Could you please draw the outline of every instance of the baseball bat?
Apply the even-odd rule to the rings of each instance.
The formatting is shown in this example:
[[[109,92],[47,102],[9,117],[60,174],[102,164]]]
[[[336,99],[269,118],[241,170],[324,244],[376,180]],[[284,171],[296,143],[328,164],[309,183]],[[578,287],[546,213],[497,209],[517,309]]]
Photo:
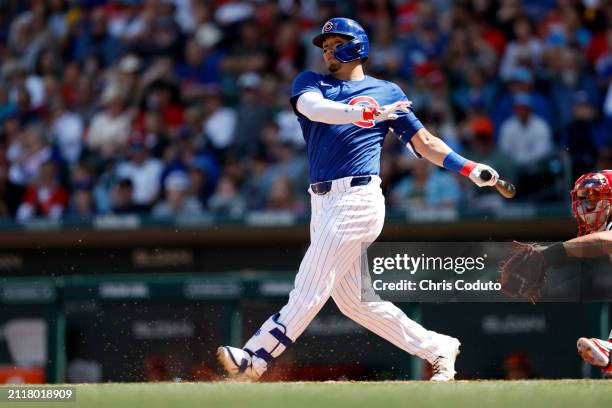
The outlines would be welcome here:
[[[516,188],[513,184],[499,178],[494,186],[501,195],[506,198],[509,199],[513,198],[516,194]],[[490,180],[493,176],[489,170],[483,170],[480,174],[480,179],[486,182]]]

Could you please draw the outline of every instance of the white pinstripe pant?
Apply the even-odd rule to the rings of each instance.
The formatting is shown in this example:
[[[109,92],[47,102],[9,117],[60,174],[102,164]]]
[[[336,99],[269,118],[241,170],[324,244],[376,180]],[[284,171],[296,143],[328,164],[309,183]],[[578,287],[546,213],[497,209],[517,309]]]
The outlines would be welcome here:
[[[329,193],[322,195],[311,194],[312,216],[310,226],[311,243],[300,265],[299,271],[295,279],[295,288],[290,292],[288,302],[280,311],[279,321],[284,327],[286,334],[293,342],[299,337],[331,296],[343,314],[407,352],[432,362],[438,355],[439,347],[445,336],[426,329],[406,316],[404,312],[389,302],[360,302],[360,259],[363,243],[372,242],[377,238],[383,227],[385,212],[384,197],[380,188],[380,177],[374,176],[369,185],[350,187],[350,178],[335,180]],[[256,350],[260,345],[256,335],[248,343],[250,349]]]

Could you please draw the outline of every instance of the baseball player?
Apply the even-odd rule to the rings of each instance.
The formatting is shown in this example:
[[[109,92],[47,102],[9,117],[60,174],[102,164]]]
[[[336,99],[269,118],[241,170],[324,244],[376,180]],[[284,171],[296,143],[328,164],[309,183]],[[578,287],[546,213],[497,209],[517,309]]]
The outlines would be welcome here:
[[[592,257],[609,255],[612,262],[612,170],[606,170],[598,173],[585,174],[576,181],[572,194],[572,211],[578,222],[579,230],[579,238],[557,245],[564,250],[558,256],[558,261],[562,263],[564,256],[575,257]],[[594,338],[579,338],[577,342],[577,350],[582,359],[589,364],[602,368],[604,377],[612,379],[612,330],[607,341]]]
[[[522,299],[529,298],[535,303],[544,284],[546,270],[551,267],[561,267],[568,264],[572,258],[593,258],[609,256],[612,262],[612,170],[604,170],[599,172],[586,174],[577,179],[571,192],[572,204],[572,212],[578,223],[578,237],[569,241],[556,243],[547,247],[530,244],[520,244],[514,255],[501,266],[502,279],[502,288],[509,296]],[[577,352],[585,362],[602,368],[604,377],[612,378],[612,331],[606,340],[582,337],[577,340]]]
[[[325,23],[320,34],[313,39],[313,44],[322,49],[324,61],[329,73],[324,75],[309,71],[299,74],[293,82],[291,101],[304,135],[310,167],[310,188],[312,213],[310,227],[311,243],[301,263],[286,305],[264,323],[242,348],[218,347],[217,358],[230,376],[256,380],[264,373],[272,361],[299,337],[330,297],[345,315],[409,353],[419,356],[433,365],[433,381],[451,381],[455,374],[454,365],[460,344],[457,339],[428,330],[410,319],[398,308],[389,302],[360,302],[360,258],[363,243],[372,243],[382,231],[385,213],[384,198],[380,186],[379,172],[381,149],[385,136],[391,129],[403,144],[420,156],[435,164],[468,177],[480,187],[494,185],[498,178],[497,172],[489,166],[467,160],[454,152],[442,141],[428,132],[410,109],[410,103],[397,85],[364,74],[363,63],[367,60],[369,44],[366,32],[357,22],[347,18],[333,18]],[[486,182],[480,179],[480,172],[487,170],[494,176]]]

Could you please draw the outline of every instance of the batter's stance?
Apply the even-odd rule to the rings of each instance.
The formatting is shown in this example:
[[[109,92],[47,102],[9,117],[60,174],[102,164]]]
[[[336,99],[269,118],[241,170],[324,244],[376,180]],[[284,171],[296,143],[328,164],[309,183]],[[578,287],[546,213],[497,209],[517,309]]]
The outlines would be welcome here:
[[[323,49],[324,61],[330,73],[323,75],[310,71],[301,73],[294,80],[291,101],[305,136],[310,167],[312,217],[310,225],[311,243],[301,263],[287,304],[277,313],[269,318],[242,348],[220,347],[217,353],[220,362],[230,375],[258,379],[266,370],[270,362],[298,338],[331,296],[342,313],[407,352],[425,359],[433,365],[433,381],[451,381],[455,374],[454,365],[460,344],[457,339],[428,330],[410,319],[398,308],[389,302],[360,302],[360,265],[361,243],[372,243],[381,232],[385,216],[384,198],[380,186],[379,170],[381,150],[385,136],[391,128],[403,144],[431,162],[468,177],[479,186],[494,185],[498,177],[497,172],[488,166],[470,161],[453,152],[444,142],[430,134],[410,110],[410,103],[398,85],[364,75],[362,64],[368,57],[368,38],[363,28],[355,21],[345,18],[333,18],[325,23],[320,34],[314,38],[313,44]],[[479,175],[486,168],[494,177],[487,182],[480,180]]]

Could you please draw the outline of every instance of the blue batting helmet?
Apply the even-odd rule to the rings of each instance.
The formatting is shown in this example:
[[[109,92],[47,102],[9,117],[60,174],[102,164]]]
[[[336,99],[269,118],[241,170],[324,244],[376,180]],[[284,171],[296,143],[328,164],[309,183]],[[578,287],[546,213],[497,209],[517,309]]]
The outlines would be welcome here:
[[[367,34],[361,25],[352,19],[346,18],[332,18],[325,23],[320,34],[313,39],[313,44],[318,47],[322,48],[324,40],[329,36],[336,35],[348,38],[350,41],[337,47],[334,52],[334,57],[339,61],[345,63],[360,59],[364,61],[368,58],[369,48],[369,42]]]

